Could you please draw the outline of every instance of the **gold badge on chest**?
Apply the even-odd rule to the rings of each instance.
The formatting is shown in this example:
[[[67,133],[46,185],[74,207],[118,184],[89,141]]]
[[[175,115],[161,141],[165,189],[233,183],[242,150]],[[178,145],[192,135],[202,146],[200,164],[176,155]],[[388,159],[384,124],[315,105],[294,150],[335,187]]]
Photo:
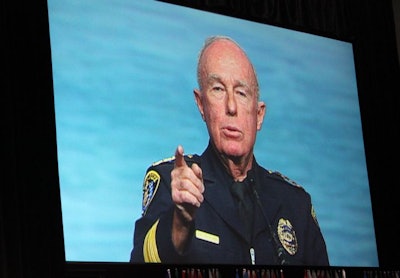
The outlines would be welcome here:
[[[289,220],[288,220],[281,218],[278,223],[278,225],[277,230],[279,239],[282,245],[287,252],[291,255],[295,255],[297,251],[298,247],[298,245],[296,235],[292,225]]]

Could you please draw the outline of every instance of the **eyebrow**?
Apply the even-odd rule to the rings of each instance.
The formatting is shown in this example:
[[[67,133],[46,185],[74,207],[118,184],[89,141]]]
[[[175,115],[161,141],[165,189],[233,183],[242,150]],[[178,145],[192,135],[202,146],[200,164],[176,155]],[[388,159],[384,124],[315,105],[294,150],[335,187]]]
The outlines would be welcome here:
[[[209,74],[206,79],[206,83],[208,83],[209,85],[210,82],[217,81],[221,83],[224,83],[222,79],[219,75],[215,74]],[[235,80],[239,85],[239,87],[244,87],[248,89],[249,91],[253,91],[251,89],[251,87],[247,82],[240,80]],[[237,87],[236,85],[235,87]]]

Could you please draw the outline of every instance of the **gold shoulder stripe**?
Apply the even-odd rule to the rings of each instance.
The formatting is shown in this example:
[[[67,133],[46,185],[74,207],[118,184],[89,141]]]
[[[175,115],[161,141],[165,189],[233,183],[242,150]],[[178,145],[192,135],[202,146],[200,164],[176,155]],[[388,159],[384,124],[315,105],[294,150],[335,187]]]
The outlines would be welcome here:
[[[147,233],[146,236],[144,240],[143,251],[144,261],[147,263],[161,263],[161,260],[159,256],[156,241],[156,234],[157,226],[159,222],[159,220],[157,220],[150,229]]]
[[[163,163],[170,162],[174,160],[175,160],[175,156],[170,156],[172,157],[165,158],[156,162],[153,163],[152,166],[156,166],[161,164]],[[184,156],[190,159],[194,156],[190,154],[188,155],[186,155]]]
[[[175,156],[171,156],[173,157],[165,158],[163,159],[153,163],[152,166],[156,166],[161,164],[167,162],[173,161],[175,158]]]
[[[285,181],[290,184],[298,188],[304,189],[303,188],[303,187],[293,180],[288,177],[277,171],[273,172],[278,175],[280,177]]]

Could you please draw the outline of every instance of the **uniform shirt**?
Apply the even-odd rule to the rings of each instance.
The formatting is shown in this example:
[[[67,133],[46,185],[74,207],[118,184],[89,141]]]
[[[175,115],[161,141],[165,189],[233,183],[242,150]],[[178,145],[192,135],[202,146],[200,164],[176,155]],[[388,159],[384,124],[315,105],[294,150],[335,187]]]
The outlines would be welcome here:
[[[174,206],[171,196],[171,178],[170,174],[174,166],[174,159],[168,159],[152,165],[147,171],[144,181],[143,190],[143,206],[142,217],[135,222],[134,243],[130,261],[139,263],[146,262],[157,262],[171,264],[195,264],[276,265],[281,264],[319,266],[329,266],[328,256],[325,243],[312,206],[310,196],[305,190],[277,172],[268,171],[260,166],[253,159],[253,166],[247,175],[247,179],[253,193],[254,209],[252,236],[247,235],[238,215],[237,203],[230,192],[230,185],[235,181],[228,173],[217,156],[210,143],[203,155],[185,156],[188,166],[195,162],[202,168],[205,190],[203,194],[204,200],[198,209],[191,227],[191,235],[186,249],[183,254],[177,254],[171,239],[172,221]]]

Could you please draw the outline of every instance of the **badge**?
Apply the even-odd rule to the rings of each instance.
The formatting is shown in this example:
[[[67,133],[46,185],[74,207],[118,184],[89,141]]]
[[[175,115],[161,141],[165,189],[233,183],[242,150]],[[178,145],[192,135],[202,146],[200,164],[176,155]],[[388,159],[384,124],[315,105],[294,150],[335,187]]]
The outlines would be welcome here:
[[[295,232],[292,225],[289,220],[286,220],[282,218],[279,221],[277,229],[279,239],[282,245],[287,252],[291,255],[292,255],[296,254],[298,246],[296,237]]]
[[[318,227],[319,225],[316,214],[315,210],[313,206],[311,206],[311,215],[315,222]]]
[[[142,212],[142,215],[144,215],[153,198],[154,197],[159,185],[160,181],[160,176],[156,171],[152,170],[150,170],[146,175],[144,179],[143,190]]]

